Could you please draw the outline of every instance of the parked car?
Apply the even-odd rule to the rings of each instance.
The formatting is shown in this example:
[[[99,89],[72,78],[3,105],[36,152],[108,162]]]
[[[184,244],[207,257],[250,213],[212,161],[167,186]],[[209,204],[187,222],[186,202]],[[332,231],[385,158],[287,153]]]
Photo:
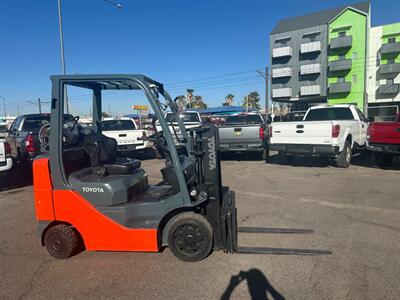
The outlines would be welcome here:
[[[4,175],[5,172],[10,170],[12,168],[13,162],[11,156],[11,150],[10,146],[7,142],[3,141],[0,141],[0,174]]]
[[[395,122],[374,122],[369,124],[367,136],[368,139],[367,144],[367,149],[373,152],[376,164],[381,167],[386,167],[390,165],[392,161],[395,156],[400,156],[400,113],[398,113]]]
[[[4,140],[6,137],[7,133],[7,129],[6,122],[0,122],[0,140]]]
[[[355,105],[336,105],[334,106],[316,106],[309,108],[304,117],[304,121],[284,122],[280,122],[272,123],[271,135],[270,140],[269,149],[277,151],[281,154],[305,154],[335,157],[337,167],[347,168],[351,163],[353,151],[362,150],[366,147],[366,137],[368,121],[361,111]]]
[[[128,118],[113,118],[115,119],[102,120],[102,133],[107,136],[116,140],[118,145],[117,151],[118,151],[120,155],[124,156],[127,154],[134,152],[144,152],[153,145],[149,141],[145,141],[141,138],[145,135],[149,135],[148,131],[144,129],[139,129],[136,124],[132,119]]]
[[[50,114],[28,114],[18,116],[12,123],[7,135],[6,140],[9,144],[11,149],[11,156],[16,162],[31,163],[35,157],[41,153],[41,147],[40,142],[38,136],[39,131],[42,126],[49,124],[50,120]]]
[[[243,113],[241,114],[235,114],[227,117],[225,121],[224,125],[219,126],[219,134],[220,152],[257,152],[262,158],[266,160],[268,156],[267,145],[267,125],[262,115],[258,113]]]
[[[179,116],[183,122],[184,125],[186,129],[195,128],[199,127],[202,125],[202,121],[199,113],[195,111],[187,111],[180,113]],[[182,135],[180,129],[177,124],[177,122],[175,122],[173,118],[173,114],[171,112],[167,112],[165,115],[166,122],[169,124],[169,129],[175,142],[177,144],[181,143]],[[162,131],[162,130],[161,126],[157,120],[156,124],[156,128],[158,132]]]

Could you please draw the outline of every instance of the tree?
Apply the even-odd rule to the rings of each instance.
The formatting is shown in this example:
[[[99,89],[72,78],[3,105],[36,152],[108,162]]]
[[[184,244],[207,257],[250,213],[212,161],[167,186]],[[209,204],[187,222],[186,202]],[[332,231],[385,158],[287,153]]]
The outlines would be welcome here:
[[[202,96],[194,96],[194,98],[191,103],[191,108],[199,109],[203,109],[207,108],[207,104],[203,101]]]
[[[255,109],[259,110],[261,108],[259,103],[260,101],[260,97],[258,92],[256,91],[252,91],[254,92],[251,92],[247,95],[244,97],[242,107],[247,107],[250,109]]]
[[[234,97],[235,97],[234,95],[230,93],[231,94],[228,94],[225,98],[225,103],[224,101],[223,106],[232,106],[234,102]]]

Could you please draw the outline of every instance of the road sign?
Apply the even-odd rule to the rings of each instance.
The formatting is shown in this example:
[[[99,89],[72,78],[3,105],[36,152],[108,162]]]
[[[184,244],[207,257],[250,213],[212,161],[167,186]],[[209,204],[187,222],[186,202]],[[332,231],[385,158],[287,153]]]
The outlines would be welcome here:
[[[147,110],[150,108],[146,105],[134,105],[133,104],[132,109],[137,110]]]

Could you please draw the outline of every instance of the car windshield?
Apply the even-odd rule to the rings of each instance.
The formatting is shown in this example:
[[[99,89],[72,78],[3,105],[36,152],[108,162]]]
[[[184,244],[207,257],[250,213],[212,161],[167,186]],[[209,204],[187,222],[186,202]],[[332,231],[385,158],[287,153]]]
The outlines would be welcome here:
[[[312,109],[310,110],[305,119],[305,121],[322,121],[343,120],[353,120],[354,118],[352,113],[350,109],[346,107],[342,107],[344,108],[330,108]]]
[[[194,122],[196,123],[201,122],[197,113],[181,113],[180,112],[179,117],[183,122],[184,123],[190,123]],[[171,113],[167,113],[166,117],[166,121],[169,123],[174,121],[173,114]]]
[[[226,118],[225,124],[227,125],[232,124],[261,124],[262,122],[262,118],[258,115],[234,115]]]
[[[50,115],[43,115],[41,116],[27,116],[24,121],[22,129],[22,131],[26,131],[37,132],[39,131],[41,127],[50,123]]]
[[[108,120],[102,122],[102,130],[105,131],[113,131],[130,130],[134,130],[136,129],[134,123],[130,120]]]

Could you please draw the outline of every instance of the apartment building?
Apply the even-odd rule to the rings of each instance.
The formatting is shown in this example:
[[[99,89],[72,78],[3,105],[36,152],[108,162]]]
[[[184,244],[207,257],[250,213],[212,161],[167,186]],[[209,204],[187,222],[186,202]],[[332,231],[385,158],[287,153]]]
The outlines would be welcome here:
[[[297,17],[281,20],[270,34],[271,82],[271,99],[275,102],[284,102],[291,103],[293,107],[304,107],[313,103],[342,104],[355,104],[365,112],[370,112],[374,116],[385,114],[383,106],[390,106],[391,116],[399,110],[400,52],[400,23],[392,24],[370,28],[370,2],[363,2],[345,6]]]

